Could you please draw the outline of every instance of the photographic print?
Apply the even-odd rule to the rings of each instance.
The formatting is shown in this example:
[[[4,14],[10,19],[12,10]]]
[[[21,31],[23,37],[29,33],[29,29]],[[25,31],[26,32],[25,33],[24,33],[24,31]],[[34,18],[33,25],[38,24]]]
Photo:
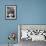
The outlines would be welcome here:
[[[6,5],[5,8],[6,6],[5,11],[6,9],[5,15],[6,13],[5,19],[10,20],[12,20],[16,19],[16,5]]]
[[[19,24],[18,27],[18,38],[19,46],[29,46],[33,45],[34,46],[35,45],[36,46],[38,43],[38,45],[43,45],[44,41],[46,44],[46,25],[42,24],[44,25],[40,24],[42,25],[38,24]],[[35,43],[36,44],[34,44],[34,43]],[[40,44],[40,43],[41,43],[42,44]]]
[[[18,29],[19,31],[17,32],[20,33],[20,37],[19,38],[21,42],[21,40],[25,40],[38,41],[46,41],[46,25],[28,25],[30,24],[26,25],[28,24],[22,24],[24,25],[19,25]],[[19,29],[19,28],[20,28],[21,29]]]

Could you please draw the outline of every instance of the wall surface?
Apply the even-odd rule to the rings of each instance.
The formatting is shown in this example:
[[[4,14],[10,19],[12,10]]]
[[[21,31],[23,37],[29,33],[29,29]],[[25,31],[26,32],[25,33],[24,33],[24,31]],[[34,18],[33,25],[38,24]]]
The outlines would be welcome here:
[[[8,39],[7,39],[9,32],[16,32],[17,34],[18,30],[18,27],[17,29],[18,24],[46,24],[46,0],[0,0],[0,44],[7,44],[8,43]],[[17,19],[15,20],[5,20],[5,5],[16,5],[17,7]],[[17,44],[17,40],[16,38],[16,42]]]

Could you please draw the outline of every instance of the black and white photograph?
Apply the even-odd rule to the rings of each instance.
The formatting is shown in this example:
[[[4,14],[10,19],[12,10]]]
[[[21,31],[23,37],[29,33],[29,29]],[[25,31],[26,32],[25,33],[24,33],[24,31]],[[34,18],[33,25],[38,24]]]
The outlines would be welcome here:
[[[8,20],[15,20],[16,18],[16,5],[6,5],[5,8],[6,11],[5,12],[6,16],[5,14],[5,19]]]
[[[44,41],[46,44],[46,25],[37,25],[31,24],[33,25],[29,24],[19,24],[18,27],[18,41],[20,44],[20,46],[29,46],[33,45],[34,46],[34,44],[37,45],[38,44],[39,45],[43,45]]]

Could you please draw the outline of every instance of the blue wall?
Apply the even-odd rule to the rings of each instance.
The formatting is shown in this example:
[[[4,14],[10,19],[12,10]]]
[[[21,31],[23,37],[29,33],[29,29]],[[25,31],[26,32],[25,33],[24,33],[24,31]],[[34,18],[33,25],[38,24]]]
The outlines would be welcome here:
[[[6,43],[7,45],[8,41],[8,38],[7,40],[8,35],[10,32],[14,32],[14,30],[17,34],[18,30],[17,28],[18,24],[46,24],[46,0],[2,0],[4,1],[0,0],[0,45],[1,43],[5,44]],[[5,20],[5,5],[16,5],[17,7],[17,19],[15,20]],[[16,41],[17,43],[17,38]]]

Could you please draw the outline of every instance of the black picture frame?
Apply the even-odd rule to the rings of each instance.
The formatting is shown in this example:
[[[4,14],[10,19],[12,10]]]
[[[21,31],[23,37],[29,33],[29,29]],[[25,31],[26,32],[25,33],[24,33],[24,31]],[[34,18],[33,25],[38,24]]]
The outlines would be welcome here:
[[[17,16],[16,13],[16,5],[5,5],[5,20],[16,20]]]

